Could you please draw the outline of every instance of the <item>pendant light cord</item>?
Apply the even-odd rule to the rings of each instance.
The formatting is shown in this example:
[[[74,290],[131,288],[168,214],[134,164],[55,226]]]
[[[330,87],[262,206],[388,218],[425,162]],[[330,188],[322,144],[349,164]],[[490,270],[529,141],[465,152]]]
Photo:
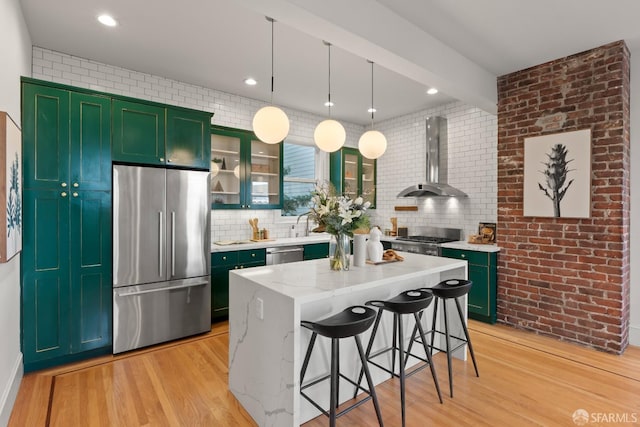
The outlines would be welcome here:
[[[374,65],[373,61],[368,61],[371,65],[371,126],[373,130],[374,124],[374,115],[375,111],[374,106],[374,86],[373,65]]]
[[[274,105],[273,104],[274,81],[274,24],[275,20],[273,18],[267,17],[266,18],[271,24],[271,83],[270,104]]]
[[[328,48],[328,115],[330,119],[331,117],[331,65],[331,43],[325,42],[327,44]]]

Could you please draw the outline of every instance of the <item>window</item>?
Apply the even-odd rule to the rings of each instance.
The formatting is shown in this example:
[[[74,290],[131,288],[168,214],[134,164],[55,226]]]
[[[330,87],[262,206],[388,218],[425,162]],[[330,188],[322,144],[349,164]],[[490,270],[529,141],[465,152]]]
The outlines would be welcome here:
[[[310,206],[311,196],[311,192],[315,188],[316,180],[316,164],[315,160],[316,154],[316,150],[314,146],[296,144],[292,143],[284,143],[283,152],[283,201],[282,216],[298,216],[308,211]]]

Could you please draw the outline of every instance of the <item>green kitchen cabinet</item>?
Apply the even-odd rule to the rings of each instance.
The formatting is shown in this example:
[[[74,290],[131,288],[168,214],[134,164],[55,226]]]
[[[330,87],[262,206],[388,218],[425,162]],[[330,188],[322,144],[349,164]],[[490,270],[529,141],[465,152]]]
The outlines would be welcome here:
[[[375,208],[376,200],[376,160],[368,159],[361,155],[358,149],[349,147],[345,147],[330,154],[330,180],[338,194],[342,194],[353,199],[361,195],[365,201],[371,202],[371,208]]]
[[[303,258],[306,262],[306,260],[311,260],[323,258],[327,258],[329,254],[329,242],[325,243],[320,243],[308,244],[304,245],[303,250]]]
[[[111,100],[107,97],[72,92],[67,90],[28,83],[22,85],[23,103],[23,145],[24,189],[61,189],[106,190],[111,186],[110,125],[110,108]]]
[[[266,265],[266,249],[252,249],[247,250],[220,252],[213,252],[211,255],[211,284],[212,300],[211,304],[212,308],[211,317],[212,321],[216,320],[220,320],[228,317],[229,303],[229,271],[236,269],[241,269]]]
[[[166,166],[185,167],[208,170],[210,155],[210,129],[211,113],[185,109],[157,104],[132,101],[114,98],[112,103],[113,113],[113,148],[112,153],[114,161],[141,164]]]
[[[267,144],[258,140],[252,132],[248,131],[217,126],[212,126],[211,131],[211,192],[213,209],[280,209],[282,205],[283,182],[282,177],[282,162],[283,144]]]
[[[111,166],[111,98],[59,86],[36,83],[29,79],[22,79],[22,106],[24,183],[23,200],[23,250],[21,261],[22,311],[22,348],[26,372],[111,351]]]
[[[212,115],[210,113],[172,108],[168,107],[166,112],[167,116],[167,125],[165,151],[167,164],[173,166],[181,166],[209,170],[210,164],[210,124]]]
[[[113,135],[112,160],[117,161],[155,165],[165,165],[165,108],[159,106],[122,100],[114,99],[112,103],[113,115]]]
[[[22,349],[24,357],[25,372],[74,360],[73,356],[92,350],[103,349],[107,352],[111,351],[112,296],[111,275],[111,192],[103,191],[26,190],[24,194],[24,227],[22,263]]]
[[[468,310],[470,318],[489,323],[495,323],[497,318],[497,252],[490,252],[466,250],[449,248],[442,248],[442,256],[452,258],[466,260],[468,261],[468,275],[473,284],[468,295]]]

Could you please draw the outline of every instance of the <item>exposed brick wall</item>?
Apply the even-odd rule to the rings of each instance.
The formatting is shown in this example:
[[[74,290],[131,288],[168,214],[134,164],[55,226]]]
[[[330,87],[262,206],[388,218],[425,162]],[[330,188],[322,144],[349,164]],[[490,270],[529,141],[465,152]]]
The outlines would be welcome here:
[[[629,52],[624,42],[620,41],[500,77],[498,81],[498,245],[502,247],[498,268],[498,317],[501,322],[615,353],[623,352],[628,343],[630,281],[629,276],[630,252],[629,246],[630,182],[629,92],[630,88]],[[591,128],[591,217],[586,219],[523,217],[524,139],[529,137]]]

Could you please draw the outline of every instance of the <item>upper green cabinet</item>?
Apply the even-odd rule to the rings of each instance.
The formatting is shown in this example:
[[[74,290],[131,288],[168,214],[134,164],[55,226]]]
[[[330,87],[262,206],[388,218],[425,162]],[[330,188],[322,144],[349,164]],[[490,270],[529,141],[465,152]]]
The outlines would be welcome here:
[[[108,190],[111,185],[110,132],[111,121],[110,112],[111,100],[107,97],[72,92],[56,88],[24,83],[23,88],[23,139],[29,142],[23,145],[24,179],[24,189],[55,189]]]
[[[252,132],[215,126],[211,130],[211,184],[212,208],[221,209],[278,209],[282,207],[282,144],[266,144],[257,139]]]
[[[139,103],[114,99],[112,104],[113,112],[113,160],[147,164],[165,165],[165,108]]]
[[[371,202],[371,207],[374,208],[376,201],[376,160],[371,160],[362,156],[356,148],[344,147],[342,149],[330,154],[330,178],[331,182],[335,187],[337,192],[351,198],[362,196],[365,201]]]
[[[211,114],[205,112],[117,99],[113,99],[113,160],[132,163],[208,169],[210,156],[210,126]]]

